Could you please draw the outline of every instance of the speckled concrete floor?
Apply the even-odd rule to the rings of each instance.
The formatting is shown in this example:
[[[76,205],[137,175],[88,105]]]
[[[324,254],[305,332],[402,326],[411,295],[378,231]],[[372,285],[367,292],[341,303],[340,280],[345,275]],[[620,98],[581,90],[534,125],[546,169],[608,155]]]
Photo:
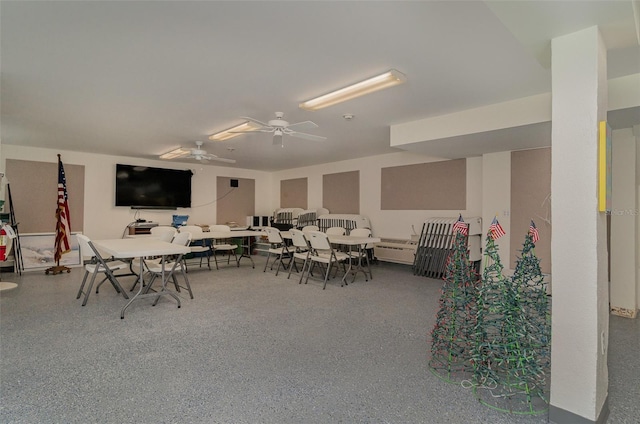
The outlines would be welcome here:
[[[514,416],[480,405],[469,389],[443,382],[428,371],[429,346],[426,339],[434,323],[441,284],[436,280],[413,276],[409,266],[382,263],[374,267],[374,280],[365,283],[360,275],[355,283],[343,288],[334,279],[323,292],[320,281],[298,286],[297,279],[262,271],[264,257],[257,257],[255,270],[243,261],[241,268],[227,267],[211,271],[193,269],[189,274],[195,297],[194,301],[183,295],[181,309],[168,297],[152,308],[149,298],[132,304],[122,321],[118,312],[126,301],[107,284],[83,308],[75,297],[82,276],[80,269],[54,276],[34,271],[10,278],[20,286],[0,295],[1,377],[0,423],[511,423],[547,423],[547,416]],[[635,394],[620,383],[628,367],[611,366],[610,423],[631,423],[638,415],[638,338],[625,348],[636,350],[618,355],[615,343],[628,332],[638,333],[637,321],[612,319],[622,332],[612,331],[611,357],[623,362],[626,355],[635,356],[636,380],[624,384],[635,387]],[[130,287],[131,277],[123,279],[124,286]]]

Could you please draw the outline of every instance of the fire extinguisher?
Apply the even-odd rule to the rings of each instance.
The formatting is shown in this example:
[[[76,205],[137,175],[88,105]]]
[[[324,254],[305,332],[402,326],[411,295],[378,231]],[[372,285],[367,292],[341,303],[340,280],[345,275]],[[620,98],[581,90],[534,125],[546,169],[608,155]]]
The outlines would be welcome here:
[[[8,239],[7,234],[4,228],[0,228],[0,261],[5,261],[6,259],[7,239]]]

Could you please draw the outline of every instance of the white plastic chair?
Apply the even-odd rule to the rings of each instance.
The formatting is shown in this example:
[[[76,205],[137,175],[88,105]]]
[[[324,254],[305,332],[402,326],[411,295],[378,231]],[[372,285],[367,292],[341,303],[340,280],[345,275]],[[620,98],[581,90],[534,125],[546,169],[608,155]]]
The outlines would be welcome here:
[[[270,268],[273,269],[273,266],[277,261],[278,265],[276,272],[277,276],[281,266],[285,269],[287,268],[282,259],[287,258],[291,259],[291,255],[286,244],[281,235],[279,229],[272,227],[265,227],[264,230],[267,234],[270,245],[267,258],[263,272],[265,272],[271,256],[275,254],[275,258]]]
[[[210,258],[213,252],[210,240],[202,239],[198,239],[199,235],[203,234],[203,231],[201,227],[196,225],[187,225],[179,228],[179,232],[189,232],[192,236],[192,240],[189,246],[192,254],[200,255],[200,267],[202,267],[202,261],[203,257],[206,257],[209,270],[211,269],[210,264]]]
[[[373,278],[369,260],[368,250],[373,248],[372,244],[369,243],[358,246],[358,251],[354,252],[350,251],[349,254],[352,260],[357,260],[358,262],[357,268],[362,270],[362,264],[363,258],[366,265],[368,272],[368,278]],[[367,228],[358,228],[351,230],[349,235],[356,237],[371,237],[371,230]],[[365,280],[368,281],[367,277],[367,273],[365,273]]]
[[[299,284],[301,283],[303,278],[309,257],[310,253],[310,248],[304,232],[300,230],[294,229],[289,230],[291,236],[292,244],[295,249],[291,260],[289,266],[288,278],[290,278],[296,259],[303,260],[303,266],[300,272],[300,277]]]
[[[306,225],[308,226],[304,226],[302,229],[303,232],[312,231],[319,231],[319,227],[316,225]]]
[[[345,228],[341,227],[329,227],[325,232],[326,234],[330,236],[333,235],[339,235],[339,236],[347,234]]]
[[[174,227],[166,226],[157,226],[151,228],[150,231],[151,235],[159,239],[164,241],[171,242],[177,231]]]
[[[226,252],[228,261],[227,262],[229,265],[230,261],[231,254],[233,254],[235,258],[237,266],[239,267],[239,261],[237,255],[237,250],[238,246],[223,239],[219,240],[215,239],[212,246],[214,259],[216,264],[216,269],[219,269],[216,252]],[[231,230],[230,226],[226,225],[215,224],[213,225],[209,225],[209,230],[212,232],[230,232]]]
[[[102,282],[108,279],[117,292],[122,294],[126,300],[129,298],[113,273],[114,271],[129,268],[129,264],[119,260],[105,261],[99,252],[88,237],[81,234],[77,234],[81,254],[82,258],[91,257],[91,262],[84,264],[85,273],[76,298],[79,299],[83,293],[84,295],[82,306],[86,305],[94,283],[97,274],[102,273],[105,275],[103,279],[98,285],[95,292],[98,293],[98,288]],[[90,273],[93,275],[86,291],[83,291],[87,278]],[[129,273],[125,275],[133,275]]]
[[[311,253],[309,257],[310,261],[312,261],[309,266],[309,270],[313,263],[323,264],[326,268],[324,279],[323,291],[325,289],[330,272],[333,265],[341,263],[344,265],[345,261],[349,260],[349,255],[343,252],[337,251],[332,247],[327,234],[319,231],[309,231],[304,235],[309,242],[311,249]],[[305,284],[308,282],[310,272],[307,272]],[[346,283],[343,277],[341,286]]]
[[[156,279],[160,277],[164,280],[170,276],[177,292],[180,292],[181,287],[187,290],[192,300],[194,298],[187,275],[185,271],[184,257],[182,254],[176,264],[176,260],[167,260],[163,263],[161,260],[153,261],[145,261],[146,270],[151,274],[151,278],[145,290],[147,293],[151,288],[151,286]],[[179,233],[173,238],[172,243],[184,246],[189,246],[192,235],[188,232],[184,231]],[[179,267],[185,282],[185,287],[180,286],[176,278],[175,273]],[[154,305],[156,304],[158,299],[155,300]],[[161,289],[166,290],[166,286]]]

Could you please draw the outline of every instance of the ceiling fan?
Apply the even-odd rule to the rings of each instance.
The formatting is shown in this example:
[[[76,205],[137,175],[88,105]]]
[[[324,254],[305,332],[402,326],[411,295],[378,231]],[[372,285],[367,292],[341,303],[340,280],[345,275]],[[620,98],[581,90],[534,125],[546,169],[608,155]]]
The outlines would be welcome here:
[[[241,117],[260,126],[256,129],[243,131],[237,131],[240,133],[263,132],[273,134],[273,141],[274,145],[282,145],[284,135],[310,140],[315,141],[322,141],[326,140],[326,137],[309,134],[304,132],[299,132],[302,130],[306,130],[318,128],[318,125],[311,121],[305,121],[291,124],[284,120],[284,112],[275,112],[276,119],[270,120],[266,123],[260,121],[249,117]]]
[[[228,163],[236,163],[236,160],[231,159],[221,158],[213,154],[210,154],[206,151],[202,149],[203,141],[195,141],[196,148],[188,149],[180,148],[163,155],[161,155],[161,158],[166,159],[188,158],[203,162],[214,161]]]

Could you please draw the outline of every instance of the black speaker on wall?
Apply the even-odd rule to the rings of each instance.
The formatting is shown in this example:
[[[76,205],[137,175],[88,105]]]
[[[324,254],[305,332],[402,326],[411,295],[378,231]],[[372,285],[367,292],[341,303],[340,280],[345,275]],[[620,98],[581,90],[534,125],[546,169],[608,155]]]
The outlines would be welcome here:
[[[262,226],[269,226],[269,216],[262,216]]]
[[[238,179],[231,179],[230,182],[230,187],[237,187],[239,186],[239,182]]]

